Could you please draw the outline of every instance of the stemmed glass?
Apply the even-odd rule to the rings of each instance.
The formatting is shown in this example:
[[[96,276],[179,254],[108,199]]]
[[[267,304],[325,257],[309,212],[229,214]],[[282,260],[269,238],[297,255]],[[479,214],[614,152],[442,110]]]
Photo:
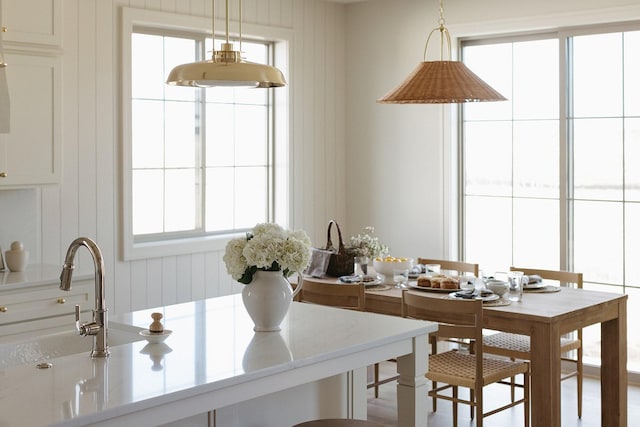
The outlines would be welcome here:
[[[405,289],[408,282],[408,274],[409,270],[407,269],[402,269],[400,270],[393,270],[393,279],[396,284],[395,288],[398,289]]]

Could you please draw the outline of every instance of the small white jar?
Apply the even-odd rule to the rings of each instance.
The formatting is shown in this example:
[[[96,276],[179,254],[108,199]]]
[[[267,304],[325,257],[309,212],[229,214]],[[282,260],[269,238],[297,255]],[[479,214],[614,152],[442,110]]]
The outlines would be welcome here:
[[[11,243],[11,249],[6,251],[5,252],[5,261],[7,266],[11,272],[21,272],[25,271],[28,262],[29,252],[24,250],[23,244],[19,241],[15,241]]]

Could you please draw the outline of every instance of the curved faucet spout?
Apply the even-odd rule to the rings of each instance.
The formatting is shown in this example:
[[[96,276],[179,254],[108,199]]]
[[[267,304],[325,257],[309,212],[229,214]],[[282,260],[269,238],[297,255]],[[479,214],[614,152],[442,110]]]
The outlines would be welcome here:
[[[79,308],[76,312],[76,321],[80,335],[94,335],[94,345],[91,354],[92,357],[106,357],[109,353],[107,343],[107,312],[105,300],[104,271],[104,261],[101,251],[96,243],[89,238],[83,237],[79,237],[74,240],[68,248],[60,278],[60,289],[66,291],[71,290],[71,286],[73,271],[75,267],[74,262],[75,255],[79,247],[83,246],[88,249],[93,259],[95,272],[95,308],[93,312],[93,322],[89,323],[79,323]]]

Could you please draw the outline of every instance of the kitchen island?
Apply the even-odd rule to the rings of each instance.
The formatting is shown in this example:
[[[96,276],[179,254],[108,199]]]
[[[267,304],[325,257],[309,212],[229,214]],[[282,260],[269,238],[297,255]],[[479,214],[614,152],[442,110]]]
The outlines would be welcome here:
[[[281,426],[319,417],[366,418],[366,365],[397,357],[400,377],[398,384],[399,426],[426,426],[426,394],[427,334],[437,328],[433,323],[293,302],[280,332],[255,333],[239,294],[136,312],[111,318],[111,322],[136,334],[150,325],[152,312],[162,312],[164,328],[173,332],[162,344],[150,344],[143,340],[110,347],[111,355],[108,359],[92,359],[85,353],[53,358],[49,369],[38,369],[31,364],[0,369],[0,425],[40,426],[127,425],[151,426],[175,423],[179,425],[252,426]]]

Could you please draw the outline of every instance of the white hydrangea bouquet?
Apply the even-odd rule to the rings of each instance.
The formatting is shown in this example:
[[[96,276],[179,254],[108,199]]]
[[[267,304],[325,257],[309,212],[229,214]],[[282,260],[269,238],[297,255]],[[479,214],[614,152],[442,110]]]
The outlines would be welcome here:
[[[389,249],[388,246],[380,242],[378,238],[374,234],[375,231],[373,226],[368,226],[363,229],[363,232],[351,237],[345,246],[346,246],[347,252],[356,256],[366,256],[373,260],[375,257],[382,257],[388,254]]]
[[[227,271],[234,279],[243,284],[250,284],[256,271],[282,271],[284,276],[287,277],[296,272],[302,272],[309,264],[311,257],[311,241],[305,231],[301,230],[289,231],[276,224],[270,223],[262,223],[257,225],[243,237],[232,239],[227,244],[223,259],[226,265]]]

